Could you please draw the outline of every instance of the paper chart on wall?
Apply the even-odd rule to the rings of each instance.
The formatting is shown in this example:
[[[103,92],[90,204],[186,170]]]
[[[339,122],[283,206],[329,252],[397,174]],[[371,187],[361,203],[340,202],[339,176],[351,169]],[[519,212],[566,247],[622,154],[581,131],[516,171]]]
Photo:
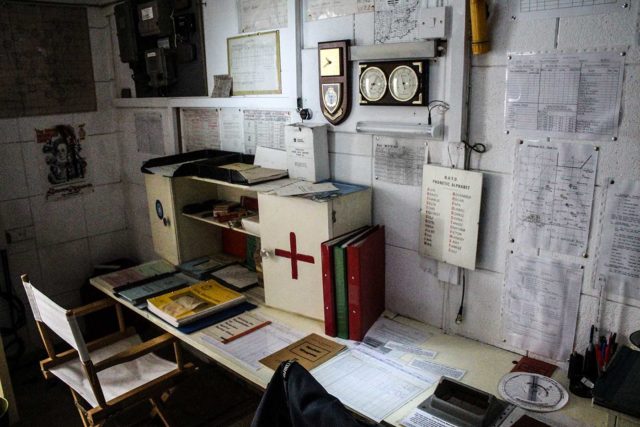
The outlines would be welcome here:
[[[208,108],[199,109],[195,108],[191,109],[181,109],[182,115],[182,129],[183,147],[185,152],[207,149],[220,149],[219,114],[218,109]]]
[[[135,113],[134,116],[137,146],[138,152],[156,155],[165,155],[164,141],[163,134],[162,116],[160,113],[148,112],[141,113]]]
[[[432,1],[420,0],[396,0],[392,1],[384,0],[375,0],[374,29],[374,39],[376,44],[386,43],[409,42],[423,40],[427,38],[431,29],[428,23],[431,19],[423,18],[423,12],[432,7],[443,6],[442,2],[431,0]]]
[[[507,69],[507,85],[505,101],[505,130],[529,136],[566,138],[573,139],[608,140],[617,137],[625,59],[617,52],[593,52],[595,53],[531,54],[510,54]]]
[[[374,173],[375,179],[402,185],[420,186],[421,182],[422,172],[422,167],[425,162],[425,152],[427,149],[426,144],[421,141],[376,136],[374,158],[375,171]]]
[[[292,122],[292,113],[289,111],[248,110],[244,110],[244,126],[245,152],[249,154],[255,154],[257,145],[258,146],[286,151],[284,131],[284,126]]]
[[[529,0],[510,0],[510,15],[517,19],[555,18],[560,17],[584,15],[616,12],[620,12],[624,10],[623,6],[624,0],[559,0],[551,1]]]
[[[374,0],[307,0],[306,4],[305,17],[306,21],[312,21],[326,19],[358,13],[371,12],[374,10]]]
[[[237,0],[238,14],[240,32],[245,33],[271,29],[288,27],[288,19],[287,0]]]
[[[610,180],[607,190],[598,258],[598,280],[606,286],[607,293],[634,299],[640,301],[640,181],[624,180]]]
[[[514,209],[513,236],[517,244],[575,256],[582,256],[587,253],[587,248],[592,208],[598,152],[594,146],[581,144],[526,141],[519,146],[516,163],[514,197]]]
[[[235,152],[244,153],[243,114],[242,110],[235,108],[222,108],[219,113],[220,139],[220,145],[222,150]]]
[[[233,95],[274,94],[282,94],[281,83],[281,75],[279,30],[262,33],[232,37],[227,39],[228,61],[229,74],[233,77]]]
[[[583,274],[583,270],[579,264],[557,261],[540,257],[511,254],[508,260],[505,281],[505,288],[503,325],[507,342],[515,347],[557,360],[567,360],[571,352],[574,339]]]

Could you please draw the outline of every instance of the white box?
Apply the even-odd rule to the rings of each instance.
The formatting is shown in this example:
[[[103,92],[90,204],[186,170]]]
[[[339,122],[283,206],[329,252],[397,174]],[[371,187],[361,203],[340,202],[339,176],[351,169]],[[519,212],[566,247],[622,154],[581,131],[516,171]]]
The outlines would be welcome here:
[[[287,151],[287,166],[290,177],[301,179],[312,182],[317,182],[330,179],[330,172],[327,135],[327,124],[298,123],[285,126],[285,140]]]

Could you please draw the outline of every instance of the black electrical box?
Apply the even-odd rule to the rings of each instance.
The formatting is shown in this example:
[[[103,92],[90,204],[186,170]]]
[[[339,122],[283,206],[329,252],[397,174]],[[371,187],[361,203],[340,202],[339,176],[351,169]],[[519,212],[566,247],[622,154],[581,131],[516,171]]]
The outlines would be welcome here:
[[[168,5],[166,0],[154,0],[139,4],[137,8],[138,12],[138,28],[140,35],[144,37],[149,36],[165,36],[170,34],[172,30],[171,15],[171,10]]]
[[[114,10],[120,56],[121,61],[125,63],[134,62],[138,60],[138,53],[133,9],[131,3],[126,2],[115,5]]]
[[[171,84],[175,82],[175,64],[168,50],[163,48],[158,48],[145,51],[145,56],[146,70],[149,77],[149,86],[156,88],[169,86]]]

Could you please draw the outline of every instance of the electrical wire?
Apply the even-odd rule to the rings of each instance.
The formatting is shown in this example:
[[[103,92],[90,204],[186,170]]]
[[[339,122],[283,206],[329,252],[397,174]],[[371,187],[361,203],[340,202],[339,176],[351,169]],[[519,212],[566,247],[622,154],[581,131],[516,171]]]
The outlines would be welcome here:
[[[427,104],[428,115],[428,119],[427,124],[430,125],[432,124],[432,116],[431,114],[432,110],[433,110],[437,108],[441,115],[445,112],[450,108],[449,104],[444,101],[438,100],[433,100]]]
[[[463,321],[463,311],[465,295],[466,285],[466,279],[465,281],[466,276],[465,271],[466,270],[462,269],[462,293],[461,300],[458,312],[455,320],[456,324],[461,324]]]

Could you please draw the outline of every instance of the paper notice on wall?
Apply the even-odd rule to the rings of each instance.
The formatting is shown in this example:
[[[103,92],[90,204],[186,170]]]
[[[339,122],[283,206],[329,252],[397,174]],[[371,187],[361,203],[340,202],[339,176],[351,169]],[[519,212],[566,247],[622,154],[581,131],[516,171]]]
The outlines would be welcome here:
[[[446,263],[470,269],[475,269],[478,229],[482,187],[482,174],[478,172],[424,165],[423,169],[422,190],[422,203],[420,227],[420,252],[422,256],[427,256]]]
[[[233,37],[227,39],[228,62],[229,72],[233,80],[233,95],[276,94],[282,93],[281,82],[281,74],[279,30]]]
[[[560,17],[619,12],[624,11],[623,6],[624,0],[567,0],[544,1],[536,0],[510,0],[510,15],[516,19],[521,20],[544,18],[556,18]]]
[[[607,140],[617,137],[625,58],[617,52],[596,52],[598,53],[552,54],[510,54],[507,71],[507,86],[505,102],[505,130],[531,136],[599,140]]]
[[[248,110],[244,110],[244,126],[245,152],[249,154],[255,154],[257,145],[258,146],[286,151],[284,131],[284,126],[292,122],[292,113],[289,111]]]
[[[443,2],[436,0],[375,0],[374,29],[374,40],[376,44],[385,43],[411,42],[444,36],[445,10]]]
[[[197,109],[199,108],[187,109],[181,109],[182,115],[182,130],[183,148],[185,152],[207,149],[220,149],[219,114],[218,109],[207,108]]]
[[[425,143],[421,141],[376,136],[375,141],[375,156],[374,160],[375,168],[375,179],[402,185],[420,186],[422,173],[422,167],[425,161],[427,147]]]
[[[515,176],[513,236],[517,244],[575,256],[582,256],[587,253],[587,248],[592,208],[598,153],[594,146],[582,144],[526,141],[518,146]]]
[[[598,280],[604,284],[608,293],[634,299],[640,301],[640,181],[622,180],[609,180],[606,196],[606,204],[602,222],[601,238],[598,257]]]
[[[287,27],[288,23],[288,19],[287,0],[237,0],[238,14],[240,32],[245,33]]]
[[[162,156],[165,155],[164,140],[163,135],[162,114],[153,112],[146,112],[142,113],[134,113],[137,146],[138,152]]]
[[[220,146],[222,150],[235,152],[244,153],[244,140],[243,113],[241,109],[233,108],[222,108],[219,113],[220,139]]]
[[[512,346],[560,361],[567,360],[571,352],[574,339],[583,274],[583,270],[579,264],[563,262],[539,257],[511,254],[508,260],[505,279],[504,316],[504,329],[507,342]]]

